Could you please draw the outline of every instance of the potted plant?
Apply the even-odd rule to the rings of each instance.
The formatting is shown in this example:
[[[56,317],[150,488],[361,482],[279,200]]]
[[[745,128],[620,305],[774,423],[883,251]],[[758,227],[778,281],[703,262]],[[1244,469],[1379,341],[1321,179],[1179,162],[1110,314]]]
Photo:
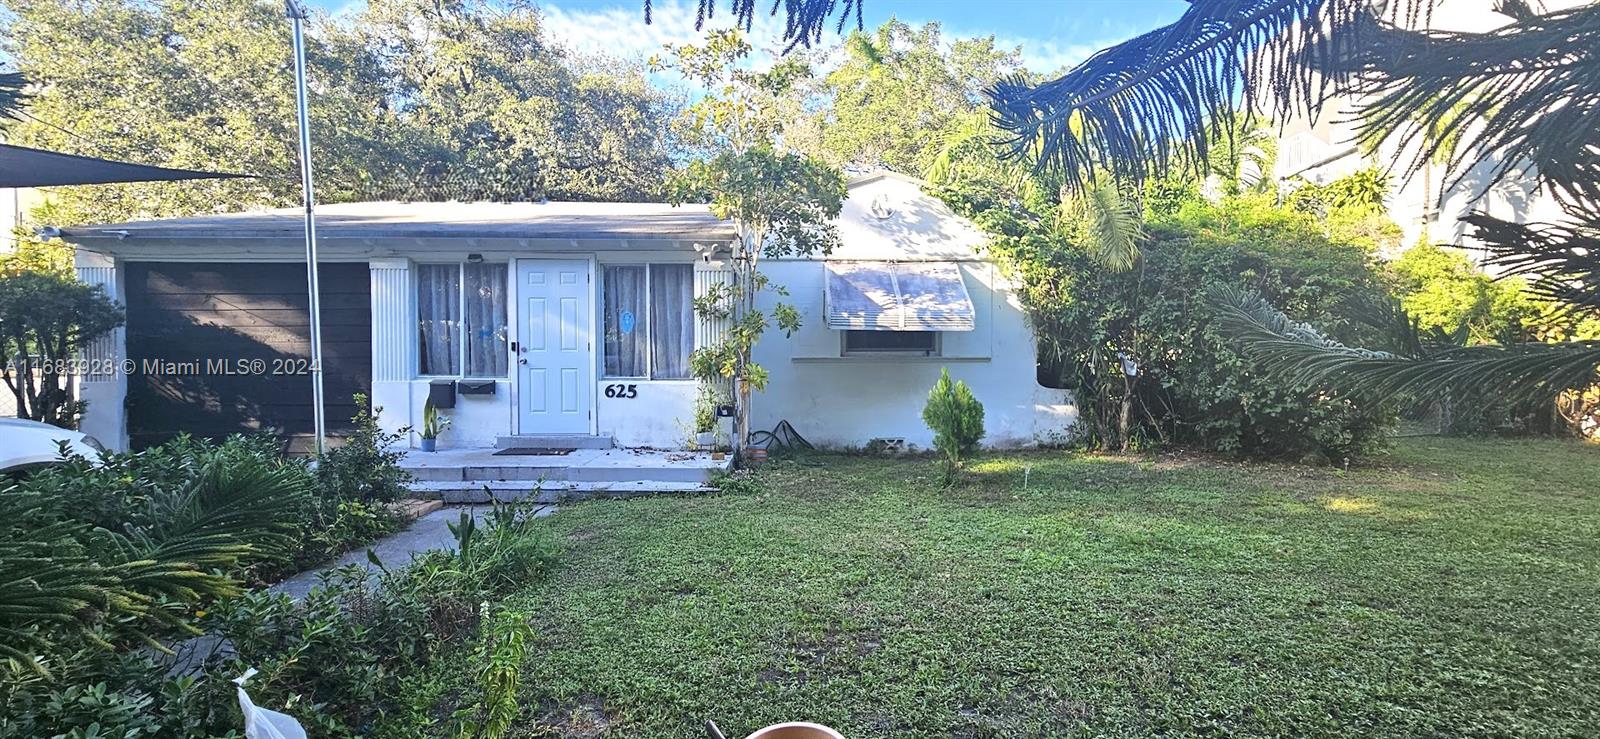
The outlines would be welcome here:
[[[436,450],[436,441],[440,433],[449,427],[450,419],[440,414],[431,400],[425,401],[423,412],[423,423],[420,431],[421,441],[421,451],[432,452]]]

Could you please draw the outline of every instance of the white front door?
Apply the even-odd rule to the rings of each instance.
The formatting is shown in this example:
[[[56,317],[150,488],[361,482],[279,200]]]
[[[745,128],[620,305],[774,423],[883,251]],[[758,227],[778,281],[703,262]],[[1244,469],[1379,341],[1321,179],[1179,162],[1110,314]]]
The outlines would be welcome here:
[[[590,289],[591,264],[585,259],[518,259],[517,264],[517,298],[519,302],[517,365],[520,434],[592,433],[594,370]]]

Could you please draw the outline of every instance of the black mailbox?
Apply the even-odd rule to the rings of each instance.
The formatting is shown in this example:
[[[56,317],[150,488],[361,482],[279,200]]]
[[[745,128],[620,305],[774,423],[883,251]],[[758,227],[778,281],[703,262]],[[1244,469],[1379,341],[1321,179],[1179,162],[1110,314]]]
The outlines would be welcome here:
[[[428,399],[436,409],[450,409],[455,407],[456,393],[456,381],[450,380],[434,380],[430,382]]]
[[[493,396],[496,392],[496,382],[492,380],[462,380],[457,382],[457,392],[462,395],[485,396]]]

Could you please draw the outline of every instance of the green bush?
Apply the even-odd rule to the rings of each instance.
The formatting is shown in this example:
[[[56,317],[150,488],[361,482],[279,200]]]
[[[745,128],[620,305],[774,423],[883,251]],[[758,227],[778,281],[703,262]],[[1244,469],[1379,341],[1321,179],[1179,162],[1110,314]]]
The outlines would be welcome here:
[[[227,609],[244,584],[274,580],[395,530],[403,521],[386,504],[405,479],[391,455],[374,451],[382,442],[372,426],[357,433],[352,450],[316,472],[306,460],[283,457],[280,440],[266,435],[233,437],[218,443],[184,436],[139,452],[102,454],[98,460],[67,458],[60,465],[36,470],[0,491],[0,736],[210,737],[238,727],[236,711],[218,709],[232,704],[233,695],[223,676],[199,680],[169,677],[157,650],[197,634],[206,610]]]
[[[354,397],[358,410],[351,419],[352,430],[341,445],[325,452],[317,464],[316,474],[325,497],[333,499],[378,502],[394,501],[407,495],[413,477],[398,465],[402,457],[404,433],[387,433],[378,425],[382,408],[369,410],[369,401],[365,395],[357,393]]]
[[[941,376],[932,389],[922,413],[923,420],[934,433],[933,446],[944,455],[946,480],[951,479],[975,449],[984,432],[984,408],[964,382],[952,381],[947,369],[941,368]]]
[[[992,236],[991,247],[1019,283],[1017,291],[1040,342],[1041,382],[1075,390],[1079,408],[1078,441],[1092,448],[1126,449],[1143,445],[1175,444],[1260,457],[1338,461],[1367,454],[1379,447],[1392,418],[1388,409],[1360,405],[1325,388],[1284,386],[1261,378],[1216,327],[1205,297],[1213,286],[1234,285],[1254,288],[1298,318],[1330,328],[1338,338],[1360,344],[1364,329],[1339,308],[1349,301],[1387,298],[1387,286],[1368,247],[1332,241],[1315,216],[1275,204],[1269,196],[1242,195],[1215,204],[1191,199],[1175,206],[1169,216],[1148,223],[1138,264],[1128,271],[1109,271],[1081,248],[1045,228],[1025,210],[975,194],[947,196],[959,211],[971,214]]]
[[[410,706],[403,698],[414,688],[407,680],[436,660],[452,659],[478,631],[486,614],[485,603],[543,579],[553,567],[560,547],[533,515],[534,506],[497,505],[481,524],[467,514],[451,527],[457,541],[456,551],[429,551],[403,569],[382,571],[376,578],[358,566],[331,573],[326,582],[298,603],[282,595],[257,592],[221,604],[214,617],[214,627],[231,638],[237,655],[229,664],[212,667],[217,680],[251,666],[261,671],[250,685],[256,701],[294,715],[316,735],[347,736],[364,733],[380,721],[392,724],[416,724],[414,733],[434,736],[447,735],[446,719],[430,714],[431,705]],[[504,694],[491,690],[485,693],[489,711],[463,714],[477,720],[503,712]],[[512,624],[501,623],[490,639],[507,639]]]

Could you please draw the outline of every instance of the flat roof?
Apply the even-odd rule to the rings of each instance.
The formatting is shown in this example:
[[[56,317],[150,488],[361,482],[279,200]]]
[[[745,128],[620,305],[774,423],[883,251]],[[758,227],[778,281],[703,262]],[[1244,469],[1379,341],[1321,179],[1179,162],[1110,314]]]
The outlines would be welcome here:
[[[715,218],[704,205],[674,205],[662,203],[562,202],[465,203],[457,202],[363,202],[316,206],[318,239],[498,238],[503,239],[656,239],[726,241],[734,237],[733,223]],[[281,209],[61,228],[60,235],[68,241],[111,239],[207,240],[242,239],[303,239],[303,208]]]

